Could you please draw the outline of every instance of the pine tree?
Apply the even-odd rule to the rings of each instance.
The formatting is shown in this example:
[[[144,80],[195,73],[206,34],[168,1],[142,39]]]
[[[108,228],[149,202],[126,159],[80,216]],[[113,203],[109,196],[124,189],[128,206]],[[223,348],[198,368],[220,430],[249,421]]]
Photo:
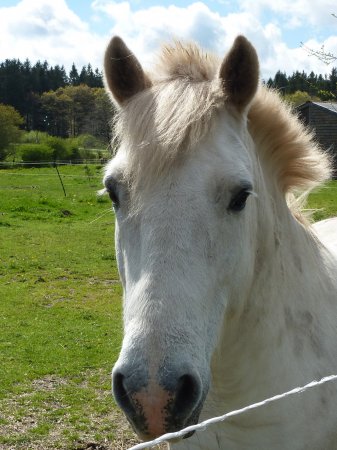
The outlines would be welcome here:
[[[87,83],[88,77],[87,70],[85,66],[83,66],[80,73],[79,78],[79,84],[89,84]]]
[[[72,86],[76,86],[80,84],[79,77],[79,75],[76,67],[74,63],[73,62],[69,75],[69,81]]]

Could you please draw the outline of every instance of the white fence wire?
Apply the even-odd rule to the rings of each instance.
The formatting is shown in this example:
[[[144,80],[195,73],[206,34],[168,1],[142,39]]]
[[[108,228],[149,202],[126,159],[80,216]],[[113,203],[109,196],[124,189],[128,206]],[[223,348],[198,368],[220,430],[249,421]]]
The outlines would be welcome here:
[[[332,375],[325,377],[318,381],[315,380],[303,386],[298,387],[286,392],[247,406],[237,410],[232,411],[221,416],[210,418],[198,424],[190,426],[176,432],[167,433],[153,440],[130,447],[128,450],[137,450],[150,449],[162,443],[172,440],[181,438],[188,433],[194,431],[202,431],[206,430],[208,426],[225,421],[228,418],[242,414],[250,410],[259,408],[276,401],[286,398],[286,397],[304,392],[310,389],[331,381],[337,380],[337,375]]]
[[[54,167],[55,163],[58,166],[64,165],[71,166],[77,166],[90,164],[101,165],[105,164],[109,160],[111,156],[106,157],[99,159],[83,159],[65,160],[49,161],[51,160],[43,161],[20,162],[0,161],[0,168],[13,167],[39,166],[47,166]]]

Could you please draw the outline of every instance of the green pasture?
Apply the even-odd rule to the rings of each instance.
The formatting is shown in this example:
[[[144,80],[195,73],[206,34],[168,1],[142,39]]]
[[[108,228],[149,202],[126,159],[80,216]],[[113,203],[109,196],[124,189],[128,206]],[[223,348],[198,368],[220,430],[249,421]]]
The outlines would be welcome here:
[[[325,218],[333,217],[337,216],[337,180],[333,180],[335,181],[331,181],[324,186],[312,192],[308,200],[307,208],[312,210],[313,214],[313,220],[317,221],[327,219]]]
[[[121,292],[114,255],[114,219],[108,196],[97,197],[96,191],[101,188],[102,166],[83,166],[60,166],[59,170],[66,193],[65,197],[56,169],[51,167],[35,168],[10,168],[0,170],[0,437],[0,449],[18,449],[124,449],[136,441],[114,404],[110,392],[110,370],[119,352],[122,334],[121,319]],[[309,207],[316,209],[315,219],[337,215],[337,180],[328,184],[310,197]]]
[[[114,218],[108,197],[97,197],[96,190],[101,189],[102,166],[60,166],[59,170],[66,192],[65,198],[56,170],[52,168],[10,169],[0,171],[0,418],[0,449],[33,449],[41,448],[84,449],[89,442],[107,443],[104,448],[117,448],[122,427],[125,441],[130,433],[114,408],[110,392],[110,371],[119,351],[121,340],[121,287],[119,283],[114,255]]]

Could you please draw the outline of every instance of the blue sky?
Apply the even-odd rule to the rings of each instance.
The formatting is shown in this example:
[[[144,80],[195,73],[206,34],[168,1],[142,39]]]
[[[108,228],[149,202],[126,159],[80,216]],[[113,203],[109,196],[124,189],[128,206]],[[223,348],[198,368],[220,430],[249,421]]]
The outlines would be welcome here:
[[[46,59],[51,65],[60,64],[69,69],[73,61],[79,67],[90,62],[93,66],[101,68],[104,49],[110,37],[115,34],[120,35],[145,66],[150,66],[154,54],[162,42],[175,38],[196,41],[205,48],[220,54],[225,54],[237,34],[245,34],[257,48],[260,59],[262,77],[266,79],[280,70],[291,73],[295,70],[314,71],[318,73],[330,72],[331,68],[314,57],[310,57],[301,46],[302,41],[308,48],[319,49],[323,46],[325,50],[337,54],[337,19],[332,14],[337,12],[337,2],[333,0],[278,0],[274,2],[270,0],[239,0],[235,1],[221,0],[185,1],[166,0],[160,2],[153,0],[146,1],[134,0],[127,1],[95,0],[0,0],[0,61],[9,58],[29,59],[33,62]]]

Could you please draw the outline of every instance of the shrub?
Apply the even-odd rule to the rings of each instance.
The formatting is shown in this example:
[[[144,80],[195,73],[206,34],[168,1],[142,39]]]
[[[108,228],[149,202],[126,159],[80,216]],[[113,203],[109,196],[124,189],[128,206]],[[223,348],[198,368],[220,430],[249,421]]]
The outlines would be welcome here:
[[[84,148],[85,149],[95,149],[100,148],[103,146],[104,148],[104,146],[100,140],[94,136],[93,136],[89,134],[85,134],[78,136],[79,146]]]
[[[62,160],[67,161],[82,159],[79,148],[79,138],[70,138],[64,139],[59,137],[47,135],[48,133],[36,131],[31,131],[29,132],[25,132],[21,140],[23,144],[19,146],[17,154],[23,152],[28,152],[29,155],[33,150],[26,150],[28,144],[30,144],[29,149],[33,149],[40,153],[39,147],[34,147],[34,145],[43,144],[41,152],[46,151],[46,159],[41,156],[42,160],[46,160],[58,161]],[[48,151],[46,150],[46,146],[48,147]],[[52,155],[50,158],[50,152]]]
[[[45,144],[26,144],[19,146],[21,147],[22,161],[27,162],[34,163],[49,162],[53,161],[53,149],[49,146]]]
[[[80,151],[80,155],[81,159],[85,160],[96,159],[96,152],[89,149],[81,148]]]
[[[69,159],[69,153],[64,139],[58,137],[50,136],[47,140],[47,144],[52,150],[53,161],[60,160],[65,160]]]
[[[66,141],[67,150],[68,154],[67,159],[71,161],[75,162],[80,159],[81,159],[79,140],[78,138],[67,138]]]
[[[19,127],[23,124],[24,120],[20,115],[13,107],[9,105],[5,105],[0,103],[0,160],[5,159],[8,154],[10,145],[12,143],[18,142],[20,135],[21,131]]]
[[[48,138],[50,137],[48,133],[35,130],[31,130],[23,133],[21,138],[21,142],[24,143],[36,144],[47,143]]]
[[[103,157],[103,153],[99,146],[103,145],[94,136],[88,135],[83,135],[72,138],[63,138],[49,135],[45,132],[33,131],[23,133],[21,144],[17,145],[15,150],[16,158],[20,158],[21,154],[23,162],[62,161],[70,161],[74,163],[84,160],[94,159]]]
[[[68,146],[68,160],[76,162],[77,161],[81,159],[81,156],[79,148],[75,145],[73,144],[69,145]]]

